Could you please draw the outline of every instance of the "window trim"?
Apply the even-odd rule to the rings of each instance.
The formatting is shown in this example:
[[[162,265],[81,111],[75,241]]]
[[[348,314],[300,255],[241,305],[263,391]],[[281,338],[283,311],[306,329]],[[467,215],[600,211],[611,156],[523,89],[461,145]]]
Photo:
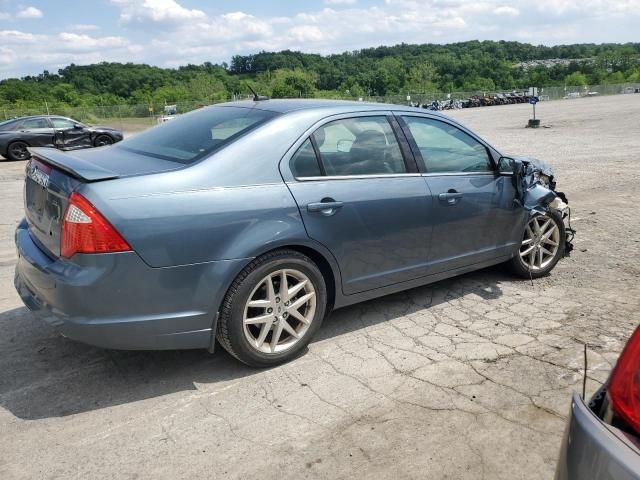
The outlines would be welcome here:
[[[325,176],[326,172],[324,171],[324,167],[320,161],[317,146],[313,135],[309,135],[299,144],[290,157],[288,161],[289,170],[294,178],[320,178]],[[294,160],[296,159],[297,155],[305,145],[308,140],[311,145],[318,168],[321,174],[320,177],[316,176],[308,177],[296,177],[294,173],[295,169],[293,168]]]
[[[321,176],[326,176],[326,171],[323,163],[321,160],[320,151],[314,136],[313,133],[308,136],[308,138],[311,143],[314,152]],[[304,141],[292,157],[293,158],[296,154],[299,149],[303,147]]]
[[[395,116],[404,134],[407,138],[412,152],[418,165],[419,171],[427,176],[452,175],[467,175],[490,174],[494,175],[496,172],[496,163],[490,149],[485,142],[474,134],[443,118],[437,118],[433,116],[423,115],[416,114],[412,112],[395,112]],[[485,150],[491,166],[491,170],[476,172],[430,172],[415,140],[404,117],[411,117],[440,122],[455,128],[473,139],[483,146]]]
[[[33,118],[28,118],[20,120],[21,121],[16,122],[15,128],[12,130],[14,131],[26,129],[48,129],[52,128],[52,125],[48,117],[31,117]],[[44,120],[45,122],[48,126],[44,127],[24,127],[23,124],[28,121],[30,121],[31,120]]]
[[[50,124],[53,129],[58,130],[66,130],[74,128],[76,124],[78,124],[83,125],[79,122],[77,122],[70,118],[66,117],[57,116],[53,116],[48,118]],[[63,120],[71,122],[72,126],[70,127],[56,127],[53,123],[53,119],[59,120]]]
[[[293,153],[289,154],[287,162],[290,174],[294,181],[303,182],[337,180],[346,180],[380,178],[412,177],[420,175],[419,169],[405,134],[396,121],[396,118],[391,111],[382,110],[380,111],[349,112],[326,117],[313,125],[291,146],[296,148],[292,149]],[[402,173],[388,173],[368,174],[346,175],[327,175],[323,164],[321,155],[313,134],[319,129],[332,122],[357,118],[366,118],[368,117],[377,117],[385,119],[394,135],[399,148],[406,171]],[[310,139],[319,165],[322,176],[306,177],[296,177],[291,166],[291,161],[307,139]]]

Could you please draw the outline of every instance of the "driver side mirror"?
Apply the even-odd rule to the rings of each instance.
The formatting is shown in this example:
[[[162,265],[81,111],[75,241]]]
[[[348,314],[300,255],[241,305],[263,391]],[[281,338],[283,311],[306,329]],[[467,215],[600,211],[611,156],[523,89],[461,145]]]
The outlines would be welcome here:
[[[82,129],[84,128],[83,125],[76,123],[75,123],[73,127],[75,129]]]
[[[498,170],[500,174],[504,174],[508,175],[512,174],[516,172],[516,168],[517,163],[515,159],[508,157],[499,157],[498,164]]]

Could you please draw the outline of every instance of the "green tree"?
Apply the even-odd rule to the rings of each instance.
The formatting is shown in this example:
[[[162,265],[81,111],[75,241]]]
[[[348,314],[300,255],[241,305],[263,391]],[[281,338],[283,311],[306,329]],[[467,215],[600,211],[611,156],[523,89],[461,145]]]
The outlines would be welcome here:
[[[565,77],[565,84],[569,86],[587,86],[587,77],[583,73],[579,72],[574,72],[570,74]]]
[[[271,94],[273,98],[284,98],[307,97],[311,96],[316,92],[316,77],[313,73],[300,70],[278,70],[272,74],[271,81]]]
[[[419,93],[431,92],[437,90],[438,73],[434,65],[429,62],[422,62],[411,67],[406,78],[404,89],[408,92],[421,92]]]

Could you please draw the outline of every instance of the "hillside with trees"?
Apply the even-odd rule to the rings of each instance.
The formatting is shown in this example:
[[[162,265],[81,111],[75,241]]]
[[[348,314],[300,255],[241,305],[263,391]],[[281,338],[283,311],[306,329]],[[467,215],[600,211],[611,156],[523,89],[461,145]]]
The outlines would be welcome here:
[[[325,56],[292,51],[270,52],[234,56],[229,63],[192,65],[169,69],[141,64],[104,63],[82,66],[72,64],[54,73],[46,71],[39,75],[0,81],[0,109],[40,108],[45,101],[53,108],[86,106],[137,105],[189,102],[213,103],[249,93],[247,83],[260,93],[272,97],[307,97],[312,96],[346,98],[428,92],[479,91],[509,90],[531,86],[580,85],[631,82],[640,82],[640,43],[618,44],[584,44],[553,46],[536,46],[518,42],[471,41],[444,45],[432,44],[379,47]]]

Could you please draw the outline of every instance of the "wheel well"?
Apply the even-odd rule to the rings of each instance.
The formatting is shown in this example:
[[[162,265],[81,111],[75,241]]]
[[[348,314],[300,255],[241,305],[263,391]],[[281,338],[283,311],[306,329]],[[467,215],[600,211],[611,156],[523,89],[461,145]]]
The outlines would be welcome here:
[[[334,273],[329,263],[323,255],[313,248],[297,245],[288,245],[272,250],[290,249],[298,252],[310,258],[318,267],[324,278],[327,290],[327,315],[332,310],[335,302],[336,286]]]
[[[332,310],[335,303],[336,287],[337,289],[334,273],[330,264],[322,254],[312,248],[299,245],[285,245],[262,253],[260,256],[274,251],[287,249],[296,251],[310,258],[316,265],[319,269],[325,281],[327,292],[327,303],[325,315],[328,315]],[[222,304],[221,302],[213,322],[211,342],[209,350],[213,354],[216,339],[217,323],[217,318]],[[228,293],[228,289],[221,301],[222,302]]]

